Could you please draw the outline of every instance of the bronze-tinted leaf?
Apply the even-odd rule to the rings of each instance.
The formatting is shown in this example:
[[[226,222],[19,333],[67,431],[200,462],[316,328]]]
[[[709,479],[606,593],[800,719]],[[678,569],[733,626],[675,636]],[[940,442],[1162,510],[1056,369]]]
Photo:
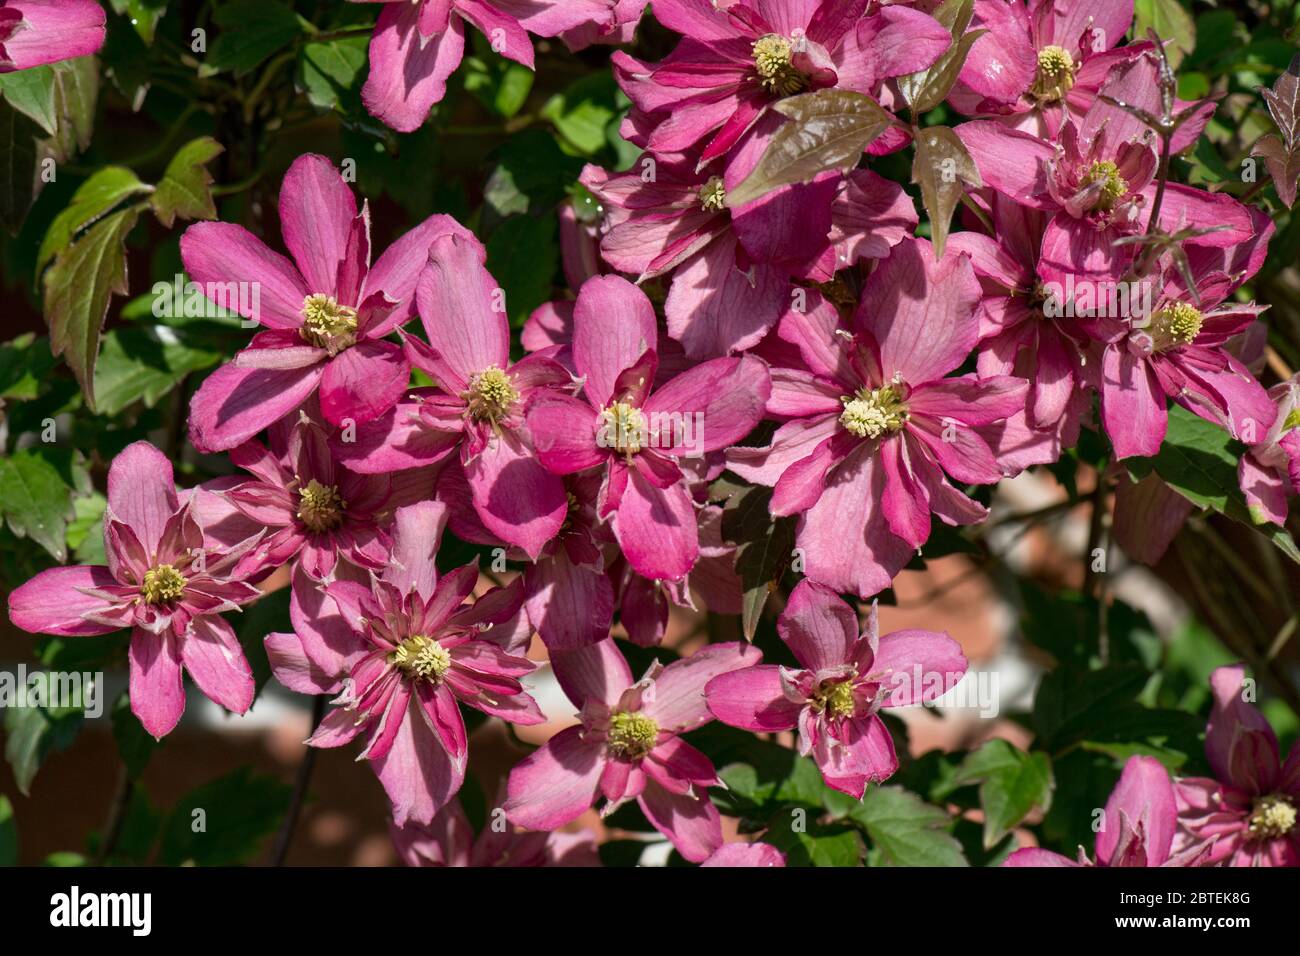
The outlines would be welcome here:
[[[728,195],[728,205],[735,207],[751,202],[782,186],[810,181],[819,174],[831,170],[848,171],[856,166],[865,148],[887,129],[892,117],[868,95],[846,90],[826,89],[789,98],[775,105],[774,109],[790,118],[777,132],[757,165],[747,178]]]
[[[130,206],[98,221],[79,239],[58,255],[44,276],[44,308],[54,354],[63,356],[80,384],[88,407],[94,411],[94,369],[98,354],[101,330],[112,297],[127,292],[125,239],[138,220],[139,207]]]
[[[976,165],[957,135],[950,128],[935,126],[919,130],[915,140],[915,155],[912,170],[911,181],[921,187],[923,204],[931,221],[931,236],[937,258],[942,256],[951,217],[967,186],[979,189],[983,184]]]

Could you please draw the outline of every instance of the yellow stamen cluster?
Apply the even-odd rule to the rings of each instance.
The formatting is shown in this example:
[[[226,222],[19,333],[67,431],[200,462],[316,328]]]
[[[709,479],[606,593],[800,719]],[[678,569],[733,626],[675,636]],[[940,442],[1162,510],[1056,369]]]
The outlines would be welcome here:
[[[1185,302],[1177,302],[1158,309],[1152,319],[1152,337],[1156,349],[1160,351],[1190,344],[1199,333],[1203,320],[1202,312]]]
[[[823,682],[812,699],[812,705],[815,710],[834,718],[853,717],[857,709],[853,691],[853,682],[848,680],[833,682]]]
[[[358,315],[355,309],[338,303],[331,295],[316,294],[305,297],[302,308],[303,325],[300,333],[305,340],[318,347],[323,348],[333,355],[355,344],[358,325]]]
[[[639,453],[642,449],[647,427],[646,419],[640,409],[626,402],[615,402],[601,412],[600,422],[599,444],[603,447],[613,448],[620,453],[629,455]]]
[[[519,394],[513,386],[509,376],[499,367],[492,365],[471,377],[468,390],[463,396],[467,403],[470,416],[478,421],[487,421],[495,424],[507,416],[519,398]]]
[[[1101,188],[1093,208],[1103,210],[1112,209],[1116,203],[1129,192],[1129,184],[1120,174],[1117,166],[1113,161],[1103,160],[1093,163],[1082,181],[1081,186],[1090,186],[1100,182]]]
[[[1249,823],[1249,830],[1253,836],[1264,839],[1271,839],[1286,836],[1294,829],[1297,819],[1297,811],[1290,797],[1280,794],[1273,794],[1256,799]]]
[[[840,399],[845,405],[838,421],[852,434],[865,438],[878,438],[885,434],[899,431],[909,419],[909,412],[895,389],[891,386],[884,386],[873,390],[861,389],[853,397],[845,396]]]
[[[145,603],[153,605],[165,604],[181,597],[185,589],[186,581],[183,575],[172,566],[167,564],[160,564],[146,571],[140,591]]]
[[[334,529],[342,523],[346,505],[336,487],[323,485],[315,479],[311,479],[299,490],[299,508],[296,515],[310,531],[320,532]]]
[[[450,653],[435,640],[423,635],[413,635],[401,641],[389,657],[389,661],[409,676],[435,683],[440,682],[452,664]]]
[[[804,91],[808,86],[807,77],[792,65],[793,47],[789,39],[775,34],[767,34],[752,43],[752,48],[754,64],[763,87],[773,94],[779,96],[788,96]]]
[[[1041,103],[1056,102],[1063,98],[1073,86],[1075,81],[1075,64],[1069,52],[1058,45],[1049,45],[1038,51],[1036,73],[1030,89],[1031,94]]]
[[[657,742],[658,726],[654,720],[643,714],[635,712],[616,712],[611,715],[606,735],[608,750],[616,756],[634,759],[643,757],[651,751]]]
[[[698,195],[703,209],[707,211],[720,211],[726,208],[726,192],[722,177],[713,175],[700,189]]]

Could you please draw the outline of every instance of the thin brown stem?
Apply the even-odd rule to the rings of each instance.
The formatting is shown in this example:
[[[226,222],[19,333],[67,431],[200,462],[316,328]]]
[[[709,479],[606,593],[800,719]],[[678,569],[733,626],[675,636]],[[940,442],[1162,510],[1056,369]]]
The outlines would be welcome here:
[[[297,825],[313,771],[317,755],[316,747],[308,746],[298,769],[289,807],[276,838],[269,865],[278,867],[284,865]],[[324,714],[326,695],[318,695],[314,698],[311,725],[313,732],[319,725]]]

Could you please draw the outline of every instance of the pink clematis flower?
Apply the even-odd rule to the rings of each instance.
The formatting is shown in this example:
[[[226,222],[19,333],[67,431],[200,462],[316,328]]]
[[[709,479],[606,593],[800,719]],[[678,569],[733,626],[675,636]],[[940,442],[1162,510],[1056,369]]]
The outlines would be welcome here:
[[[610,15],[608,0],[351,0],[355,2],[384,3],[369,47],[370,73],[361,93],[368,112],[395,130],[408,133],[422,125],[431,107],[445,96],[447,80],[461,62],[464,52],[466,22],[489,38],[495,51],[532,69],[535,57],[529,33],[550,38],[593,21],[604,23]]]
[[[499,285],[483,266],[487,251],[475,239],[450,236],[436,240],[416,291],[419,313],[430,344],[407,336],[405,349],[413,365],[430,376],[440,389],[413,392],[386,415],[359,429],[354,442],[337,435],[332,446],[339,459],[360,472],[376,474],[436,462],[458,447],[478,517],[495,536],[526,551],[533,560],[558,533],[567,515],[567,499],[562,482],[537,462],[523,412],[527,403],[537,394],[574,386],[570,375],[549,353],[535,353],[511,365],[510,332]]]
[[[367,422],[392,407],[409,383],[410,367],[397,344],[383,340],[411,316],[416,281],[436,236],[469,234],[449,216],[432,216],[396,242],[371,267],[368,205],[358,214],[352,192],[327,158],[309,153],[296,159],[286,174],[280,193],[280,220],[292,261],[273,251],[239,224],[203,221],[190,226],[180,240],[185,270],[210,300],[266,327],[247,348],[207,378],[191,402],[190,429],[192,442],[203,452],[227,451],[299,407],[319,389],[321,414],[334,425]]]
[[[1217,667],[1210,678],[1214,701],[1206,732],[1206,755],[1216,778],[1185,778],[1174,781],[1174,793],[1177,803],[1179,829],[1174,838],[1175,850],[1214,840],[1207,862],[1214,865],[1300,867],[1300,828],[1297,824],[1297,807],[1300,803],[1300,743],[1293,746],[1284,763],[1280,757],[1278,740],[1267,720],[1243,698],[1243,665]]]
[[[1146,41],[1119,48],[1133,20],[1134,0],[1029,0],[1027,6],[1019,0],[976,0],[970,28],[989,31],[974,42],[948,100],[967,114],[1003,114],[1017,118],[1019,127],[1040,135],[1054,136],[1067,116],[1078,118],[1089,109],[1112,68],[1141,54],[1151,46]]]
[[[1183,273],[1167,256],[1157,263],[1158,290],[1151,315],[1099,323],[1094,335],[1107,340],[1098,370],[1102,419],[1119,460],[1133,455],[1152,456],[1158,451],[1167,430],[1166,402],[1169,398],[1198,415],[1226,428],[1232,435],[1252,445],[1264,441],[1277,413],[1276,405],[1243,363],[1224,346],[1251,326],[1266,307],[1237,302],[1231,294],[1261,266],[1273,228],[1261,212],[1255,216],[1258,229],[1250,241],[1229,250],[1189,247],[1186,258],[1196,288],[1189,287]]]
[[[800,354],[804,368],[774,368],[769,416],[786,420],[766,448],[732,448],[727,466],[742,478],[775,487],[770,510],[777,515],[801,514],[796,535],[809,579],[866,598],[885,588],[929,535],[932,512],[947,524],[970,524],[984,519],[986,509],[949,484],[945,474],[962,483],[995,483],[1005,470],[985,428],[1003,422],[1025,408],[1026,381],[1008,376],[944,378],[964,361],[979,336],[975,308],[981,294],[968,256],[953,254],[936,263],[929,242],[911,239],[898,245],[866,281],[850,334],[839,329],[839,312],[825,300],[810,295],[808,312],[787,312],[775,334]]]
[[[697,171],[686,157],[663,156],[657,158],[654,178],[647,182],[638,170],[614,175],[588,164],[579,179],[601,201],[606,227],[599,247],[603,258],[615,269],[638,277],[639,281],[671,273],[673,278],[664,307],[669,335],[681,343],[689,355],[696,358],[724,355],[748,348],[758,342],[790,298],[789,270],[751,259],[739,243],[725,199],[723,176]],[[825,223],[798,221],[797,234],[818,233],[823,241],[830,226],[829,217]],[[833,191],[824,198],[827,211]]]
[[[786,867],[786,856],[779,850],[769,844],[761,842],[751,843],[729,843],[720,848],[701,864],[702,867],[752,868]]]
[[[1040,212],[1020,205],[999,194],[991,193],[990,207],[993,235],[968,230],[949,236],[949,249],[969,254],[983,292],[979,308],[979,348],[976,367],[980,376],[1015,375],[1030,381],[1027,407],[1029,424],[1040,429],[1062,429],[1066,434],[1064,445],[1072,445],[1077,438],[1079,420],[1087,410],[1086,396],[1082,395],[1084,354],[1090,342],[1080,322],[1065,316],[1061,303],[1053,301],[1039,274],[1039,258],[1046,217]]]
[[[799,728],[799,752],[814,757],[828,786],[861,800],[868,782],[887,780],[899,768],[892,736],[878,713],[881,707],[903,707],[933,701],[954,687],[965,675],[968,664],[959,644],[945,633],[919,630],[898,631],[880,636],[875,603],[861,632],[855,611],[829,589],[806,580],[797,584],[777,624],[778,632],[802,668],[759,665],[714,677],[704,689],[709,709],[721,722],[754,732],[773,733]]]
[[[102,6],[93,0],[0,0],[0,74],[21,70],[97,53],[105,42],[105,12]]]
[[[599,867],[601,863],[591,831],[546,833],[508,829],[500,831],[494,826],[486,826],[477,838],[459,800],[453,800],[437,814],[430,825],[409,823],[403,828],[390,823],[390,833],[401,858],[410,867]]]
[[[708,758],[679,737],[711,721],[703,688],[716,675],[753,663],[759,656],[757,649],[737,643],[712,645],[665,667],[656,662],[640,681],[633,682],[631,671],[611,638],[591,646],[553,656],[551,665],[565,693],[580,712],[581,724],[561,731],[511,770],[504,809],[508,820],[533,830],[553,830],[575,819],[603,795],[606,815],[628,800],[636,799],[649,820],[688,861],[701,862],[722,846],[720,817],[704,789],[721,784]]]
[[[332,575],[341,556],[359,568],[379,570],[388,565],[391,542],[386,529],[395,506],[389,476],[356,475],[335,461],[330,454],[324,428],[301,412],[298,421],[282,420],[270,429],[271,448],[251,440],[230,451],[231,461],[254,477],[214,493],[269,531],[249,560],[261,567],[274,567],[293,562],[293,591],[298,598]]]
[[[1078,122],[1066,120],[1055,140],[1050,142],[992,120],[975,120],[955,128],[976,163],[985,184],[1018,203],[1049,215],[1043,239],[1040,274],[1046,281],[1065,282],[1066,276],[1119,280],[1138,252],[1136,244],[1116,245],[1118,239],[1146,231],[1157,188],[1158,155],[1151,131],[1133,116],[1099,99]],[[1169,233],[1189,228],[1218,230],[1188,238],[1187,245],[1227,248],[1248,240],[1254,231],[1247,208],[1225,194],[1211,194],[1189,186],[1167,182],[1160,207],[1159,225]],[[1103,92],[1123,102],[1134,102],[1134,92],[1149,83],[1150,52],[1115,69]],[[1208,113],[1182,128],[1197,135]]]
[[[338,747],[363,734],[366,744],[360,756],[370,760],[390,799],[396,824],[429,824],[463,784],[468,741],[458,702],[514,723],[539,724],[546,719],[518,680],[537,666],[523,657],[529,630],[521,628],[522,582],[490,590],[471,604],[465,604],[478,581],[477,564],[469,564],[438,578],[433,562],[446,512],[440,504],[427,502],[398,509],[390,564],[366,583],[340,578],[326,585],[322,616],[291,633],[269,634],[265,641],[274,674],[289,689],[312,694],[341,692],[308,743],[318,747]],[[317,663],[328,660],[338,661],[333,673]]]
[[[681,153],[704,143],[699,161],[702,166],[727,153],[776,101],[793,94],[836,86],[873,94],[888,79],[927,68],[951,45],[951,34],[927,14],[901,6],[878,7],[866,16],[868,0],[750,0],[721,4],[703,0],[659,0],[653,4],[656,20],[685,36],[670,55],[657,64],[644,64],[619,51],[613,58],[617,79],[636,107],[628,127],[654,126],[641,144],[654,153]]]
[[[1171,853],[1176,827],[1176,814],[1174,788],[1167,771],[1154,757],[1133,756],[1126,762],[1119,781],[1106,804],[1096,840],[1095,861],[1088,858],[1083,848],[1079,848],[1077,862],[1059,854],[1039,848],[1021,848],[1012,853],[1001,865],[1011,867],[1187,867],[1203,865],[1209,848],[1202,843]]]
[[[1288,515],[1288,498],[1300,492],[1300,374],[1269,388],[1268,396],[1277,406],[1276,416],[1263,440],[1249,449],[1240,459],[1238,471],[1240,486],[1245,496],[1253,520],[1259,523],[1270,522],[1284,526]]]
[[[180,720],[186,703],[181,671],[187,671],[206,696],[234,713],[246,713],[254,696],[254,678],[232,626],[219,616],[261,596],[259,590],[234,572],[240,560],[257,542],[256,535],[227,551],[209,548],[188,497],[182,502],[175,487],[171,462],[148,442],[136,442],[122,451],[110,466],[104,528],[108,566],[63,566],[44,571],[9,594],[10,621],[25,631],[71,637],[100,635],[130,627],[130,706],[149,734],[161,740]]]
[[[689,572],[700,554],[696,507],[678,460],[723,449],[747,435],[761,419],[770,388],[765,364],[752,356],[710,360],[680,374],[654,391],[657,364],[654,309],[643,292],[617,276],[589,279],[579,294],[574,323],[573,360],[584,380],[584,400],[551,393],[534,396],[526,412],[540,462],[557,474],[571,474],[603,466],[605,477],[596,509],[600,518],[610,520],[617,540],[632,567],[648,579],[679,580]]]

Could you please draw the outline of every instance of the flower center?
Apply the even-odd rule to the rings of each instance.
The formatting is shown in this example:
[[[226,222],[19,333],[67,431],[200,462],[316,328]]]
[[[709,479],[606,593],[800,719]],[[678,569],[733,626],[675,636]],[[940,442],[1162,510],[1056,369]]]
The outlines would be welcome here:
[[[598,441],[601,447],[613,448],[620,453],[631,455],[641,451],[646,437],[647,424],[643,413],[637,408],[626,402],[615,402],[601,412],[601,424]]]
[[[182,574],[169,564],[161,564],[146,571],[141,589],[141,593],[145,603],[153,605],[164,604],[180,598],[185,589],[186,581]]]
[[[642,758],[651,751],[657,741],[658,725],[654,720],[643,714],[635,712],[616,712],[611,715],[607,732],[607,744],[609,752],[616,756],[630,758]]]
[[[845,396],[840,399],[845,405],[838,421],[852,434],[865,438],[878,438],[887,432],[898,432],[910,418],[907,407],[893,386],[883,386],[873,390],[861,389],[852,397]]]
[[[1120,174],[1117,166],[1113,161],[1103,160],[1092,163],[1081,184],[1086,187],[1100,182],[1101,187],[1093,208],[1103,210],[1110,210],[1118,200],[1128,193],[1129,189],[1128,183]]]
[[[702,208],[707,211],[722,211],[726,205],[726,192],[722,177],[718,176],[713,176],[701,187],[698,193]]]
[[[304,299],[302,310],[303,323],[301,334],[305,340],[318,347],[326,349],[331,356],[355,344],[358,321],[356,310],[338,303],[333,297],[321,294],[313,294]]]
[[[507,373],[497,366],[492,365],[471,377],[468,390],[462,397],[466,400],[470,416],[477,421],[487,421],[495,423],[507,416],[519,398],[519,393],[515,390]]]
[[[423,635],[413,635],[401,641],[389,657],[389,661],[409,676],[435,683],[440,682],[452,664],[450,653],[435,640]]]
[[[1271,839],[1286,836],[1294,829],[1297,818],[1297,812],[1291,798],[1282,794],[1273,794],[1256,799],[1252,815],[1249,820],[1249,830],[1253,836],[1264,839]]]
[[[1030,91],[1033,96],[1041,102],[1054,102],[1062,99],[1075,83],[1075,65],[1069,52],[1060,46],[1050,45],[1038,51],[1036,72]]]
[[[312,478],[299,492],[299,507],[297,516],[310,531],[319,532],[330,530],[339,526],[343,520],[343,515],[346,505],[335,486],[326,486]]]
[[[808,86],[807,76],[792,66],[793,47],[790,40],[775,34],[768,34],[753,42],[752,49],[754,64],[759,76],[761,85],[771,93],[778,96],[788,96],[804,91]]]
[[[1160,308],[1151,319],[1152,338],[1155,349],[1161,351],[1190,344],[1197,336],[1202,326],[1203,316],[1199,310],[1187,303],[1177,302]]]
[[[854,698],[853,683],[851,679],[834,682],[823,681],[811,701],[814,710],[835,718],[845,718],[854,716],[856,709],[856,702]]]

